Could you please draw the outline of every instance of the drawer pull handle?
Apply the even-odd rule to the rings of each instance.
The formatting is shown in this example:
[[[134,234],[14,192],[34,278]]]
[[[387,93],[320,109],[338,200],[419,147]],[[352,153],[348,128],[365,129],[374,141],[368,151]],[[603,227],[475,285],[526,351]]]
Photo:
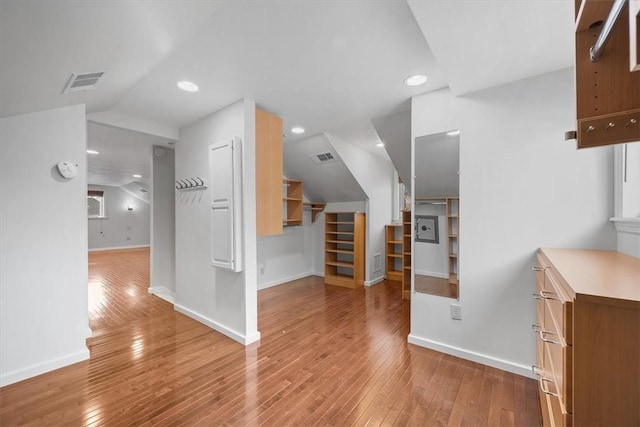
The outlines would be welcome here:
[[[545,268],[538,266],[533,266],[532,269],[534,271],[544,271]]]
[[[611,128],[615,127],[615,125],[613,122],[609,122],[605,128],[603,129],[605,130],[609,130],[607,129]]]
[[[532,324],[532,331],[533,329],[534,333],[537,333],[542,330],[538,325],[534,324]]]
[[[533,374],[539,377],[542,377],[542,369],[539,367],[535,365],[532,365],[531,369],[532,369]]]
[[[539,378],[539,382],[540,390],[545,394],[550,395],[555,397],[559,397],[560,396],[556,393],[549,391],[545,386],[545,382],[551,382],[551,381],[545,378]]]
[[[544,298],[542,296],[537,293],[534,293],[532,294],[534,299],[539,300],[543,300]]]
[[[591,125],[587,127],[586,132],[589,133],[595,130],[595,127]]]
[[[560,300],[557,298],[557,294],[556,294],[552,292],[541,290],[540,292],[539,290],[539,294],[543,299],[556,300]]]
[[[545,334],[550,334],[552,333],[543,330],[539,330],[537,331],[542,341],[551,344],[558,345],[562,345],[562,343],[546,338],[545,339]]]

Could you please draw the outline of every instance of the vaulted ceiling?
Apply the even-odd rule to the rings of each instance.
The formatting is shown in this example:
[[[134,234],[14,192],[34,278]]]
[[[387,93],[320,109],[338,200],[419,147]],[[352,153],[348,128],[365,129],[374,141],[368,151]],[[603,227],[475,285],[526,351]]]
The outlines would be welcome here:
[[[386,158],[386,152],[374,146],[383,138],[389,152],[404,150],[388,144],[410,144],[405,135],[379,135],[371,121],[407,110],[412,96],[449,86],[458,95],[570,66],[572,62],[573,0],[519,0],[515,1],[461,0],[262,1],[142,0],[124,2],[107,0],[71,1],[22,0],[0,2],[0,117],[85,102],[88,113],[109,112],[160,124],[166,128],[179,128],[244,97],[283,117],[286,129],[298,124],[308,130],[302,137],[287,133],[285,148],[296,141],[311,140],[323,145],[322,138],[313,137],[328,132]],[[71,74],[107,70],[106,74],[93,91],[61,94]],[[404,77],[418,73],[430,76],[424,86],[410,87],[403,84]],[[177,80],[192,80],[201,87],[198,93],[185,93],[176,87]],[[308,142],[310,153],[321,150]]]

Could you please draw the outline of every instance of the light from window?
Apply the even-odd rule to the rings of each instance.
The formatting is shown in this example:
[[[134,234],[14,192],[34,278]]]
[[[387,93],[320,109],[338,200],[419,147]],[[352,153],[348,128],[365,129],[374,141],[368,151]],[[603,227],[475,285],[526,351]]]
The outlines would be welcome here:
[[[87,200],[88,210],[88,218],[105,218],[104,196],[104,192],[100,190],[88,190]]]

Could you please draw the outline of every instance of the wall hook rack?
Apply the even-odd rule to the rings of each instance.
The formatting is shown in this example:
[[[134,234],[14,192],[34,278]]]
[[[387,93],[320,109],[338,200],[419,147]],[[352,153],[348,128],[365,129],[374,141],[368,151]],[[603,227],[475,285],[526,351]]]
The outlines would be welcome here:
[[[205,189],[207,188],[206,184],[202,178],[198,177],[193,178],[187,178],[176,180],[176,187],[175,185],[176,190],[186,190]]]

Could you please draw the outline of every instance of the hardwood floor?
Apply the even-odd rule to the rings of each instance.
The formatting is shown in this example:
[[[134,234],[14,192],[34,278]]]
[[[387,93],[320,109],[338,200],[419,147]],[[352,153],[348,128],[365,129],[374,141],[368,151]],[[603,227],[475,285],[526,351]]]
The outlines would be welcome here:
[[[415,274],[415,290],[416,292],[451,298],[458,298],[458,286],[450,285],[448,279],[434,277],[432,276],[421,275]]]
[[[321,278],[311,277],[259,292],[259,329],[263,335],[260,343],[245,347],[174,311],[169,303],[148,294],[148,251],[90,254],[91,324],[95,334],[88,341],[92,359],[0,389],[0,425],[199,425],[203,426],[224,425],[412,425],[419,426],[442,425],[541,425],[536,383],[532,380],[409,344],[405,341],[409,330],[409,302],[400,298],[398,286],[379,285],[366,289],[353,290],[324,285]]]

